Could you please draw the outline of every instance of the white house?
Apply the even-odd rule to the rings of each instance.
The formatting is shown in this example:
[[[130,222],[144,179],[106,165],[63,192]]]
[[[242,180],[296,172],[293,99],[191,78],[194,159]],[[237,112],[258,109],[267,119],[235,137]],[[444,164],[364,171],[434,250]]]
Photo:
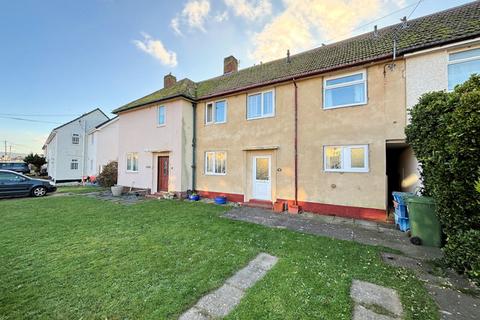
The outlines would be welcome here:
[[[118,117],[115,117],[104,122],[98,125],[88,133],[88,143],[87,152],[88,156],[87,171],[87,176],[96,176],[102,171],[104,166],[113,161],[118,161],[119,131]]]
[[[98,108],[83,115],[52,130],[43,147],[44,152],[47,162],[47,168],[48,174],[55,182],[66,181],[80,181],[87,173],[87,168],[88,150],[86,142],[87,133],[100,124],[110,119]]]

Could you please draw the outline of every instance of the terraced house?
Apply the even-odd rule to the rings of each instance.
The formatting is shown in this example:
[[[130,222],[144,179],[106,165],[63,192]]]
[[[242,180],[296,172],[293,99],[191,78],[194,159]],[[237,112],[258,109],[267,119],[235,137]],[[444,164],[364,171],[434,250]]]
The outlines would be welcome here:
[[[237,60],[232,56],[224,58],[224,75],[196,83],[188,79],[178,81],[171,75],[166,75],[164,88],[115,110],[119,116],[120,148],[119,182],[123,185],[150,189],[152,193],[164,190],[179,192],[196,189],[203,196],[225,195],[230,200],[246,204],[270,206],[274,202],[285,202],[311,212],[369,219],[384,220],[392,190],[413,190],[418,186],[417,163],[405,140],[404,129],[408,121],[407,108],[415,104],[418,94],[430,89],[447,88],[447,82],[458,83],[479,70],[478,49],[474,49],[480,37],[480,5],[478,1],[469,4],[370,32],[359,36],[270,62],[239,70]],[[437,51],[442,52],[435,63],[444,63],[445,75],[432,76],[430,60],[416,59]],[[460,54],[462,46],[471,48]]]

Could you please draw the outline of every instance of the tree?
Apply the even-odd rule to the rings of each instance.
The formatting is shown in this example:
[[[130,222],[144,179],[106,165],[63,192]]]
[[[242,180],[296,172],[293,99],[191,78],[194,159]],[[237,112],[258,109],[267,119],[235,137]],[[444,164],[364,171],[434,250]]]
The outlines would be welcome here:
[[[42,166],[47,163],[47,162],[45,158],[46,157],[36,154],[31,153],[25,157],[24,160],[25,163],[33,165],[35,172],[40,172]]]

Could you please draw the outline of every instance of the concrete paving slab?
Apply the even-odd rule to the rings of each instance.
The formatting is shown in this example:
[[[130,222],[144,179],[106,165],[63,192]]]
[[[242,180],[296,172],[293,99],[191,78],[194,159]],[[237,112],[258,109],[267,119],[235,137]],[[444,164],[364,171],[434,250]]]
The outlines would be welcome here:
[[[403,312],[403,309],[398,295],[396,291],[392,289],[381,286],[371,283],[358,280],[353,280],[351,289],[350,294],[352,298],[357,304],[370,305],[376,305],[381,307],[396,315],[397,316],[401,316]]]
[[[267,270],[258,268],[258,266],[250,265],[245,268],[239,271],[233,276],[226,281],[226,283],[240,289],[245,290],[251,287],[267,273]]]
[[[396,318],[394,318],[384,315],[378,314],[360,305],[355,305],[353,315],[353,320],[396,320]]]
[[[206,295],[199,300],[196,305],[181,315],[179,319],[184,320],[199,320],[223,317],[227,315],[238,305],[245,294],[245,290],[251,287],[262,278],[278,261],[277,257],[264,253],[259,253],[254,259],[250,261],[248,265],[240,270],[226,281],[224,285],[218,289]]]
[[[462,293],[448,288],[443,288],[433,285],[427,285],[427,289],[439,306],[441,317],[441,319],[448,320],[476,320],[480,319],[480,300],[471,296]]]
[[[258,256],[249,263],[249,266],[253,266],[264,270],[269,270],[277,263],[278,259],[277,257],[264,253],[260,253]]]
[[[228,284],[225,284],[217,290],[207,295],[200,299],[196,305],[196,307],[200,309],[205,310],[208,315],[215,317],[223,317],[227,315],[237,306],[244,295],[244,291],[241,290]]]
[[[195,307],[193,307],[179,317],[179,320],[207,320],[211,318],[199,309]]]

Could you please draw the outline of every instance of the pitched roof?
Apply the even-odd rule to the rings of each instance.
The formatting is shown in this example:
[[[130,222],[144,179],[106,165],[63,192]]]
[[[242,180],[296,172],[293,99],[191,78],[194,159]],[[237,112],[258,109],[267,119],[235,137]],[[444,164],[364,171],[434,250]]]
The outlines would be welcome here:
[[[112,111],[113,113],[117,113],[139,107],[149,104],[153,102],[157,102],[167,100],[173,98],[179,97],[183,97],[188,99],[195,100],[196,96],[196,85],[191,79],[186,78],[176,82],[176,83],[170,87],[161,89],[139,99],[138,99]]]
[[[176,96],[184,95],[190,99],[199,100],[256,87],[272,84],[303,77],[376,61],[392,58],[394,50],[394,39],[396,39],[396,55],[401,56],[408,53],[473,38],[480,36],[480,1],[475,1],[467,4],[408,21],[405,28],[402,23],[379,29],[376,34],[370,32],[338,42],[320,47],[291,56],[289,62],[284,58],[240,70],[229,74],[194,83],[187,79],[181,81],[189,81],[189,86],[181,85],[176,92]],[[115,113],[142,106],[148,103],[155,102],[175,97],[170,87],[156,92],[126,105],[113,111]]]

